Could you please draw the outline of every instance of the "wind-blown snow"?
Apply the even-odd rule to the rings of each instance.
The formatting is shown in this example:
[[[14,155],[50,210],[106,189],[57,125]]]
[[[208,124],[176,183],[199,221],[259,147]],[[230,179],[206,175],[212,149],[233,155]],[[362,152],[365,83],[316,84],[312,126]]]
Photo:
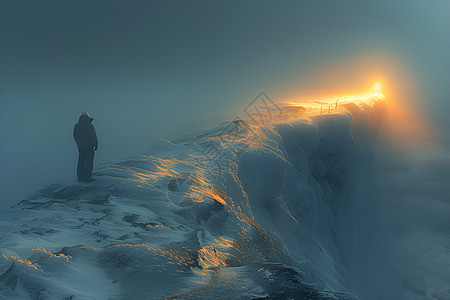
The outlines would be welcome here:
[[[9,299],[36,298],[41,299],[191,299],[195,298],[256,299],[399,299],[399,284],[386,246],[387,232],[381,220],[377,195],[373,185],[372,170],[373,154],[365,138],[369,133],[368,120],[360,117],[368,112],[361,111],[350,114],[332,114],[254,128],[241,120],[221,124],[211,129],[173,141],[164,141],[154,146],[144,155],[99,168],[94,173],[96,182],[84,184],[69,182],[51,185],[9,211],[2,211],[0,247],[0,298]]]

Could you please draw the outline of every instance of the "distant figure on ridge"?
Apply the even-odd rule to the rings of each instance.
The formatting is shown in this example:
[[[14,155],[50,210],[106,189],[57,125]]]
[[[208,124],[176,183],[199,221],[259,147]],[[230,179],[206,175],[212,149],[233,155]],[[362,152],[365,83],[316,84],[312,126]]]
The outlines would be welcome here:
[[[94,127],[91,123],[94,118],[90,118],[88,112],[84,111],[79,118],[79,122],[75,125],[73,133],[75,141],[76,141],[79,153],[77,171],[78,182],[88,182],[93,181],[92,174],[94,155],[94,151],[98,149],[98,143],[96,131]]]

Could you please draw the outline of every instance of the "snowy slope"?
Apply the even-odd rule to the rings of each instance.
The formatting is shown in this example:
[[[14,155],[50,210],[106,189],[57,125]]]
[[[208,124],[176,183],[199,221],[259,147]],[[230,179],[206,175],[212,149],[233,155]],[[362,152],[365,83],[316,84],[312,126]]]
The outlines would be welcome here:
[[[96,181],[92,183],[69,182],[51,185],[9,211],[1,212],[0,299],[162,299],[222,298],[227,299],[399,299],[399,285],[389,259],[386,240],[387,232],[381,221],[372,175],[373,154],[366,139],[373,127],[374,114],[367,108],[345,113],[331,114],[273,123],[265,126],[250,126],[248,121],[237,120],[173,141],[164,141],[152,147],[146,154],[97,169],[94,173]]]

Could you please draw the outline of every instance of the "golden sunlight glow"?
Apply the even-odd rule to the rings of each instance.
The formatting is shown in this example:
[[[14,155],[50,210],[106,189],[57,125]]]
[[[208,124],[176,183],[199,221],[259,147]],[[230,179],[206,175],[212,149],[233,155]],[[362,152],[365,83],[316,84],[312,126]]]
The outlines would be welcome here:
[[[374,89],[375,93],[380,93],[382,88],[382,84],[380,82],[376,82],[374,85]]]
[[[386,97],[380,93],[370,93],[363,95],[335,95],[325,98],[310,100],[292,100],[285,102],[285,106],[287,114],[290,118],[295,119],[320,115],[328,114],[345,113],[347,110],[346,105],[353,104],[361,108],[369,106],[372,107],[377,102],[387,102]]]
[[[279,104],[285,111],[284,119],[279,122],[293,120],[303,119],[308,120],[312,117],[320,115],[339,114],[349,113],[349,109],[357,108],[363,111],[374,107],[376,103],[381,103],[385,105],[387,122],[386,126],[389,126],[389,132],[395,135],[397,143],[408,143],[428,140],[432,140],[436,137],[431,127],[423,121],[422,111],[418,111],[413,103],[408,103],[404,100],[400,101],[396,99],[391,100],[391,92],[387,98],[384,94],[386,88],[381,82],[377,81],[371,86],[370,90],[365,93],[357,94],[343,94],[337,93],[314,99],[290,99]],[[416,126],[416,130],[411,130],[412,126]]]

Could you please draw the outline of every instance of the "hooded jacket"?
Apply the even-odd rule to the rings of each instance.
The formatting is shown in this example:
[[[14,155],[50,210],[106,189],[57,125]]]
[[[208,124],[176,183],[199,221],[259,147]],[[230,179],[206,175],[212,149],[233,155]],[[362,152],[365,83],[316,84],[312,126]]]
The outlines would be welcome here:
[[[92,150],[98,148],[98,141],[96,131],[94,127],[91,123],[94,119],[82,114],[79,119],[79,122],[75,125],[73,133],[74,138],[77,144],[78,150]]]

